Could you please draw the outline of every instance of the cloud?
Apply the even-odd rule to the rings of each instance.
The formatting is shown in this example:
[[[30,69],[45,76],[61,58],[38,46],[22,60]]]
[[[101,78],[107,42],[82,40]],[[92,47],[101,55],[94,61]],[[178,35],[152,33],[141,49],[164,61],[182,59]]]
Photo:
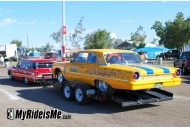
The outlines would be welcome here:
[[[0,8],[0,16],[6,15],[7,13],[11,12],[11,10],[7,10],[2,8]]]
[[[21,22],[19,22],[19,24],[24,25],[32,25],[36,23],[35,19],[34,21]]]
[[[134,20],[128,19],[124,20],[120,20],[120,22],[128,22],[126,23],[134,22]]]
[[[111,34],[110,32],[110,37],[113,39],[117,39],[117,37],[115,33],[113,31]]]
[[[4,18],[1,22],[0,20],[0,28],[6,27],[16,22],[16,20],[15,19],[7,18],[5,20]]]
[[[51,24],[52,25],[57,23],[53,21],[49,22],[45,22],[41,21],[39,22],[35,20],[32,21],[20,22],[18,23],[21,25],[28,25],[41,24],[42,25],[47,24]]]

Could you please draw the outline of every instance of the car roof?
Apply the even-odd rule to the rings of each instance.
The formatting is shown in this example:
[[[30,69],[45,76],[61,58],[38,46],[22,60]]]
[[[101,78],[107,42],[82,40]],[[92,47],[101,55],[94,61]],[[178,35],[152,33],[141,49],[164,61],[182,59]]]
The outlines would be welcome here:
[[[134,51],[128,50],[112,49],[90,49],[86,50],[82,50],[78,52],[97,52],[102,53],[115,52],[121,52],[119,53],[124,52],[131,52],[136,53]]]
[[[26,61],[37,62],[57,62],[55,60],[51,59],[22,59],[22,61]]]

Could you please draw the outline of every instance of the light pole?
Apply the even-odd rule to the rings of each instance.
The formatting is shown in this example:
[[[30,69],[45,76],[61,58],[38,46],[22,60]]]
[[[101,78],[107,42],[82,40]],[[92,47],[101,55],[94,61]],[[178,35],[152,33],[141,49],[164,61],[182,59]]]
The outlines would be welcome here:
[[[65,10],[65,1],[62,1],[62,61],[66,61],[66,45],[65,47],[66,43],[66,31],[65,18],[65,13],[66,15]]]

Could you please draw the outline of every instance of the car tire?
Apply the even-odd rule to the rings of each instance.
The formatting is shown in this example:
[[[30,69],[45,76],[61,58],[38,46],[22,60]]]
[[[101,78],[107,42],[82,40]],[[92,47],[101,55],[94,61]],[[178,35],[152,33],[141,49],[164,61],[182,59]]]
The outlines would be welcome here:
[[[67,82],[66,81],[63,85],[62,90],[63,97],[65,100],[72,101],[74,98],[74,91],[71,85]]]
[[[78,104],[83,105],[87,104],[89,100],[86,94],[86,92],[85,88],[81,85],[76,85],[74,92],[74,94],[75,100]]]
[[[14,80],[14,77],[13,77],[11,72],[9,72],[9,78],[10,80]]]
[[[64,78],[62,73],[60,72],[62,71],[58,71],[56,72],[57,78],[57,82],[59,83],[63,83],[64,82]]]
[[[112,88],[109,84],[105,82],[100,80],[96,80],[95,84],[96,86],[96,87],[100,93],[102,93],[112,95],[114,94],[116,90]],[[108,88],[106,92],[102,91],[102,89],[101,89],[99,84],[101,83],[99,82],[105,83],[105,84]]]
[[[182,71],[183,75],[186,75],[188,72],[187,68],[183,65],[182,67]]]
[[[23,79],[25,84],[28,85],[29,83],[28,79],[25,77]]]

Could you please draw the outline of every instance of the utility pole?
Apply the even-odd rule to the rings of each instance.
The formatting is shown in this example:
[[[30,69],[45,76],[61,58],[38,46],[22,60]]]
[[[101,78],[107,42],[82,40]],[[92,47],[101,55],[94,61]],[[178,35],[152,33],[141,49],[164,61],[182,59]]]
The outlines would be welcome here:
[[[66,15],[65,10],[65,1],[66,0],[62,1],[62,61],[66,61],[66,45],[65,47],[66,43],[66,31],[65,18],[65,13]]]
[[[29,49],[29,45],[28,36],[27,34],[27,49]]]

